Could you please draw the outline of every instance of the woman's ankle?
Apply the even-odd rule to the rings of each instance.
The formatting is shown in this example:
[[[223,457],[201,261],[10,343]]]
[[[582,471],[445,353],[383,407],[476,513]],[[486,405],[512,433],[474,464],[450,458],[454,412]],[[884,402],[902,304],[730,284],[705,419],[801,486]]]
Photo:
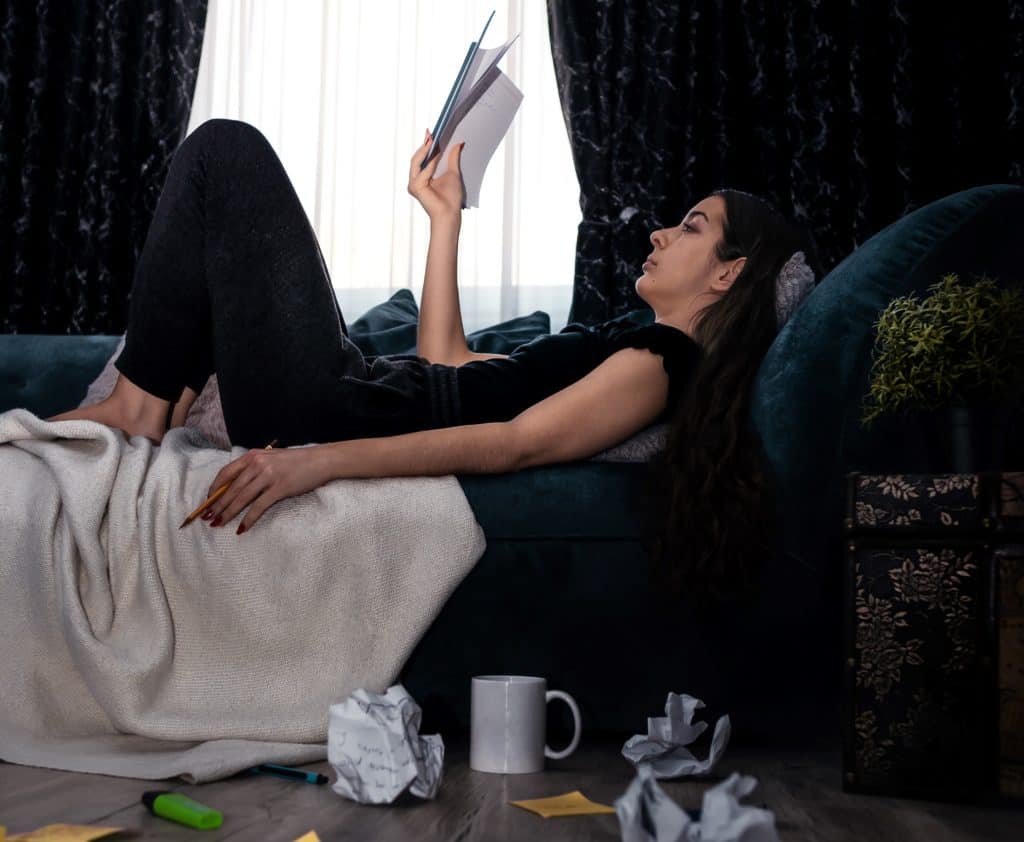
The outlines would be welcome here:
[[[154,396],[132,382],[122,374],[119,374],[115,387],[107,399],[111,408],[121,417],[136,422],[151,423],[155,421],[165,422],[172,402]]]

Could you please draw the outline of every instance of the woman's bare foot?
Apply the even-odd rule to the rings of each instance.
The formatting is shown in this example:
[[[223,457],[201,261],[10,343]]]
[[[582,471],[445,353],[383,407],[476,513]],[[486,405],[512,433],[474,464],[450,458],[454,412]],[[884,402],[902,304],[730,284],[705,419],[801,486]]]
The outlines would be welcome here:
[[[149,439],[156,445],[160,444],[167,429],[166,416],[162,422],[156,415],[128,413],[122,410],[117,402],[108,398],[92,405],[71,410],[45,419],[52,422],[57,421],[79,419],[96,421],[110,427],[122,429],[129,438],[134,435],[142,435]]]
[[[170,412],[170,401],[152,395],[119,373],[113,390],[107,398],[91,406],[74,409],[45,420],[52,421],[79,419],[93,420],[111,427],[119,428],[129,437],[140,434],[159,446],[166,431]]]

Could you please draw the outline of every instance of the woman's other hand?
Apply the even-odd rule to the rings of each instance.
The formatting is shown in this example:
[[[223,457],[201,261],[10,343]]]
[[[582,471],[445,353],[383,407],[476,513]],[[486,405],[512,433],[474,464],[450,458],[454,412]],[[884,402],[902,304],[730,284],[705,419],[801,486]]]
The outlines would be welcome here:
[[[238,534],[251,528],[269,507],[281,499],[299,495],[317,488],[329,479],[323,472],[323,460],[316,446],[299,448],[254,449],[224,466],[215,477],[207,496],[226,483],[232,483],[227,491],[206,509],[202,518],[212,525],[220,517],[219,524],[228,522],[244,509],[249,507],[239,525]]]
[[[414,153],[410,165],[408,192],[417,199],[432,220],[440,216],[453,216],[460,213],[465,201],[465,191],[460,169],[460,160],[463,143],[454,146],[449,150],[447,171],[437,179],[433,177],[440,159],[440,153],[435,154],[428,164],[421,170],[420,165],[427,153],[432,139],[428,129],[423,144]]]

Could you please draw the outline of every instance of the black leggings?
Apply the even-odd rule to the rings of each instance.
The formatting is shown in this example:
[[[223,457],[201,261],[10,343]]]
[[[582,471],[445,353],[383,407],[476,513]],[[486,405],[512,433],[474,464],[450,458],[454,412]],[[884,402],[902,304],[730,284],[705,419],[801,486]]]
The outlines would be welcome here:
[[[431,364],[418,356],[365,357],[349,337],[315,234],[278,156],[260,131],[244,121],[212,119],[197,127],[176,150],[136,269],[131,296],[125,346],[114,365],[127,379],[156,396],[176,403],[186,385],[198,393],[215,371],[227,430],[233,446],[262,447],[276,438],[281,446],[394,434],[461,423],[455,367]]]

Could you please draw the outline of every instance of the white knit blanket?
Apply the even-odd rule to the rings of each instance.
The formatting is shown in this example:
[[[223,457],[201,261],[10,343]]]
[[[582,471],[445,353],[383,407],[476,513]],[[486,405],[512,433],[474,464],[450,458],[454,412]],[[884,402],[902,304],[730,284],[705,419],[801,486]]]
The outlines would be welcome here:
[[[449,596],[483,554],[486,540],[455,477],[334,480],[306,494],[278,501],[242,536],[234,534],[241,517],[214,529],[199,519],[179,531],[180,522],[204,499],[219,469],[247,449],[215,450],[194,428],[171,428],[160,445],[89,420],[47,422],[24,408],[0,413],[0,759],[21,764],[149,779],[181,776],[192,782],[215,780],[261,762],[302,763],[325,759],[329,706],[360,686],[384,693]]]

